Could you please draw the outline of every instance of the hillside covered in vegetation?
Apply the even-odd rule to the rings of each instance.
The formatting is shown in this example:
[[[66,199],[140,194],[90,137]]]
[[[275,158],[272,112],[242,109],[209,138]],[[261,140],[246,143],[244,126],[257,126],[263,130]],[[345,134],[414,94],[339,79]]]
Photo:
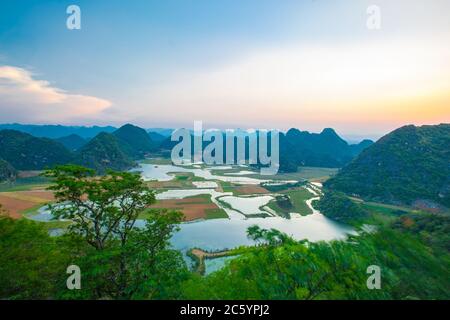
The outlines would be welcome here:
[[[143,129],[139,127],[130,124],[126,124],[114,132],[113,131],[113,135],[118,139],[121,150],[129,156],[136,159],[141,159],[152,152],[156,150],[156,144],[152,140],[149,134]]]
[[[118,170],[124,170],[133,166],[133,161],[126,155],[121,146],[119,141],[113,134],[105,133],[100,133],[79,150],[74,161],[74,162],[95,170],[99,173],[105,173],[107,169]]]
[[[14,180],[17,174],[16,170],[12,167],[9,163],[2,159],[0,159],[0,182],[6,180]]]
[[[29,134],[13,130],[2,130],[0,133],[0,158],[4,159],[15,168],[18,170],[39,170],[59,164],[69,163],[72,158],[72,153],[60,143],[47,138],[41,138],[35,137]]]
[[[417,204],[433,207],[437,204],[450,207],[450,123],[431,126],[404,126],[390,133],[362,152],[359,156],[325,184],[327,188],[340,191],[367,199],[390,203]]]
[[[363,150],[374,142],[369,140],[365,140],[356,145],[350,145],[344,140],[331,128],[327,128],[318,134],[305,131],[301,131],[297,129],[291,129],[285,134],[280,134],[280,170],[286,172],[295,172],[299,166],[308,166],[336,168],[344,166]]]

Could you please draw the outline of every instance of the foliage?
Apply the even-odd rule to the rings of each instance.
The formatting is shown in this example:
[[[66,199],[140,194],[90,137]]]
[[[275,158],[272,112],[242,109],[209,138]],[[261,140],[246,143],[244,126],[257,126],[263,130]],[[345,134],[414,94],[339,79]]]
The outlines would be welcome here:
[[[79,292],[68,292],[65,297],[90,298],[112,298],[119,299],[142,298],[163,298],[167,295],[176,296],[177,281],[186,275],[186,267],[180,254],[169,248],[169,240],[182,218],[182,214],[174,211],[154,210],[148,213],[145,226],[137,227],[136,221],[140,213],[155,201],[154,194],[141,179],[139,175],[131,173],[109,171],[107,176],[94,177],[94,171],[80,166],[68,165],[46,171],[45,175],[53,179],[53,184],[49,189],[53,190],[58,203],[50,208],[56,218],[72,219],[73,223],[68,228],[71,234],[83,240],[90,248],[76,261],[83,271],[83,276],[87,285]]]
[[[321,213],[326,216],[330,218],[338,221],[345,222],[355,221],[362,218],[366,217],[369,213],[358,203],[356,203],[349,199],[346,195],[341,193],[328,190],[325,190],[324,196],[314,204]]]
[[[351,163],[340,171],[336,176],[325,183],[326,187],[379,202],[413,204],[417,200],[431,201],[430,207],[435,203],[450,207],[450,124],[440,124],[442,125],[416,127],[411,125],[400,128],[383,137],[373,145],[365,150]]]
[[[15,180],[17,173],[15,169],[7,162],[0,158],[0,182],[6,180]]]
[[[302,131],[295,129],[290,129],[285,135],[280,133],[280,170],[283,172],[295,172],[299,166],[330,167],[341,167],[349,162],[366,147],[374,142],[366,140],[357,145],[350,145],[336,134],[334,130],[330,128],[326,128],[320,134],[310,133],[307,131]]]
[[[121,148],[129,157],[138,159],[146,157],[145,155],[155,150],[155,145],[152,140],[149,134],[143,129],[136,126],[130,124],[126,124],[114,132],[113,134],[119,141]]]
[[[341,241],[310,243],[298,242],[285,238],[281,242],[277,235],[278,240],[268,245],[243,253],[220,270],[204,278],[195,277],[184,284],[184,296],[189,299],[408,299],[412,298],[431,299],[448,299],[450,295],[450,263],[449,256],[433,255],[429,248],[413,237],[399,232],[384,229],[375,234],[365,234],[350,241]],[[382,290],[369,290],[366,285],[368,275],[366,271],[369,265],[380,265],[382,272]],[[272,231],[262,231],[255,228],[250,233],[260,236],[262,240],[273,239]]]
[[[28,134],[13,130],[2,130],[0,133],[0,157],[10,163],[15,168],[19,170],[39,170],[59,164],[63,164],[69,162],[73,157],[72,153],[61,144],[53,140],[46,138],[40,138],[34,137]]]
[[[75,151],[79,149],[87,143],[87,140],[83,138],[76,134],[70,134],[70,135],[54,139],[64,145],[68,150]]]
[[[450,217],[446,215],[442,215],[423,213],[416,213],[414,214],[403,214],[394,224],[394,228],[406,232],[419,235],[422,241],[435,248],[439,248],[445,250],[450,253]]]
[[[70,226],[71,231],[77,234],[84,235],[88,243],[98,249],[104,248],[106,243],[113,238],[117,237],[125,242],[128,234],[133,227],[139,213],[155,202],[154,194],[143,182],[138,174],[123,172],[109,171],[107,176],[94,177],[94,170],[74,165],[57,166],[57,167],[44,173],[46,177],[52,178],[54,183],[48,189],[53,191],[58,204],[51,206],[52,212],[56,218],[70,219],[75,223]]]
[[[97,173],[104,174],[108,169],[115,170],[122,170],[130,168],[133,166],[133,162],[123,151],[117,138],[111,134],[102,132],[91,140],[78,151],[75,162],[79,164],[96,170]]]
[[[0,299],[42,299],[55,298],[57,293],[65,282],[66,272],[65,268],[69,265],[71,260],[65,246],[63,244],[64,238],[53,238],[49,237],[46,230],[37,223],[25,219],[17,220],[0,216],[0,267]]]
[[[306,181],[298,181],[296,182],[291,182],[272,184],[274,183],[261,183],[261,186],[271,192],[278,192],[292,188],[301,187],[305,185],[306,183]]]

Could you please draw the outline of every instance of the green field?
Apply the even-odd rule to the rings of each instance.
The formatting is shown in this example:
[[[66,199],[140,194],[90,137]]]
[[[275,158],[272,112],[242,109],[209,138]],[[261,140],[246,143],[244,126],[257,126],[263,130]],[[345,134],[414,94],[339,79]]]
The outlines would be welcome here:
[[[0,183],[0,192],[27,191],[38,188],[42,189],[46,188],[49,184],[48,178],[39,176],[33,176],[35,177],[19,178],[14,181],[10,182],[6,182]]]
[[[171,159],[169,158],[160,157],[158,158],[152,158],[146,159],[141,161],[141,163],[147,164],[162,165],[171,165],[172,163]]]
[[[313,195],[305,189],[301,188],[301,189],[290,190],[285,192],[280,193],[287,195],[291,201],[292,207],[288,209],[284,208],[275,200],[271,201],[268,205],[271,209],[285,216],[289,213],[294,213],[292,212],[298,213],[304,216],[307,215],[312,214],[312,210],[306,205],[306,200],[310,199]]]
[[[220,208],[215,208],[217,209],[207,209],[206,212],[206,219],[215,219],[228,218],[228,216],[224,210]]]
[[[287,173],[280,173],[280,172],[275,175],[271,176],[264,175],[260,175],[258,171],[255,171],[255,174],[249,174],[244,176],[258,179],[283,180],[295,180],[302,181],[300,180],[317,181],[324,181],[337,173],[338,169],[336,168],[307,167],[299,167],[297,172]],[[236,172],[240,170],[215,170],[214,174],[220,175],[225,173]],[[248,167],[244,170],[250,170]]]

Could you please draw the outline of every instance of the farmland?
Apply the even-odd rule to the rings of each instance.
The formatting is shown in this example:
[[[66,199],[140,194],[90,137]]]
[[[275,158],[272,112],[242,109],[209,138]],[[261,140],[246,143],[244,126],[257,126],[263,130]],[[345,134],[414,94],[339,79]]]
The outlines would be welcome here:
[[[198,195],[200,196],[189,197],[182,199],[170,199],[158,200],[157,203],[151,206],[150,209],[170,209],[179,211],[183,213],[185,221],[191,221],[201,219],[205,219],[226,218],[228,217],[224,210],[220,208],[215,204],[211,200],[210,195]],[[143,220],[148,214],[146,211],[139,216]]]

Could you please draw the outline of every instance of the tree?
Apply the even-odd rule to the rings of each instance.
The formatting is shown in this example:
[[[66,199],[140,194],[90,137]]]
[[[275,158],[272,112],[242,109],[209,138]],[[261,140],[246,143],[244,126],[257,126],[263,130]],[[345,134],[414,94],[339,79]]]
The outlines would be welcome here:
[[[352,221],[360,220],[363,218],[367,217],[368,213],[360,204],[354,202],[345,195],[345,194],[326,189],[323,197],[314,204],[322,213],[324,215],[334,220],[348,223]]]
[[[186,268],[180,254],[169,248],[169,240],[183,217],[179,212],[164,210],[154,210],[149,213],[145,225],[136,226],[139,214],[155,202],[155,195],[142,180],[138,174],[110,171],[104,176],[94,176],[94,170],[74,165],[64,165],[46,171],[44,175],[54,180],[49,189],[54,191],[57,203],[51,206],[51,211],[56,218],[70,219],[73,223],[69,226],[69,232],[75,236],[85,240],[91,249],[79,258],[79,262],[85,282],[85,291],[73,293],[80,297],[111,298],[123,299],[148,297],[153,298],[161,297],[163,284],[173,282],[176,277],[184,274]]]
[[[61,288],[65,283],[66,274],[65,269],[70,262],[70,256],[62,239],[49,236],[46,229],[41,225],[33,221],[26,219],[21,219],[15,220],[8,217],[0,216],[0,299],[51,299],[56,297]]]

